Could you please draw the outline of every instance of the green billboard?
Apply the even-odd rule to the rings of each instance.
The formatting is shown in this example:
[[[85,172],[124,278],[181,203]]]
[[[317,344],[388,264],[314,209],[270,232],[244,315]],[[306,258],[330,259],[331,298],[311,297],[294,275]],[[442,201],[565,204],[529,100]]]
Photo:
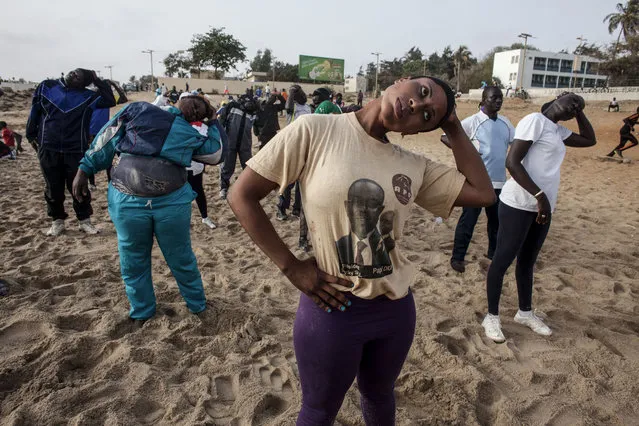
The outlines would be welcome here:
[[[307,80],[333,82],[340,82],[344,80],[344,59],[339,59],[300,55],[299,58],[299,71],[298,75],[300,79]]]

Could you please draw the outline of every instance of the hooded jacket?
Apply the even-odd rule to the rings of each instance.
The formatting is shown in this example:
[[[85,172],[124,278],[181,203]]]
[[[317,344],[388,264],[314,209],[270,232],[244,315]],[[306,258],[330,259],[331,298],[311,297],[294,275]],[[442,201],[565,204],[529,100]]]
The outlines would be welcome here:
[[[93,82],[99,91],[95,92],[87,88],[77,89],[69,88],[61,78],[57,80],[46,80],[39,84],[33,96],[32,106],[27,125],[26,136],[28,140],[37,140],[42,149],[65,153],[83,153],[88,147],[90,121],[94,110],[100,108],[109,108],[115,106],[116,102],[110,86],[105,81],[98,79]]]
[[[124,108],[109,121],[98,134],[80,163],[79,169],[91,175],[110,166],[116,153],[152,157],[160,157],[182,167],[189,167],[192,160],[213,165],[222,161],[223,144],[221,135],[216,124],[209,125],[206,137],[202,135],[184,119],[180,110],[170,106],[166,110],[145,102],[135,102]]]

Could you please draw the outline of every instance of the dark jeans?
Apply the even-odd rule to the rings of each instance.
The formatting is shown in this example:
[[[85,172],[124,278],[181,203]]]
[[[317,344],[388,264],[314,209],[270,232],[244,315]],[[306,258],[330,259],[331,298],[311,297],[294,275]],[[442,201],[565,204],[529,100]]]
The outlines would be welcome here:
[[[188,181],[192,188],[197,194],[196,200],[195,200],[199,210],[202,218],[208,218],[207,206],[207,202],[206,197],[203,186],[203,172],[195,176],[192,171],[188,171]]]
[[[286,210],[289,209],[291,202],[291,193],[294,186],[295,188],[295,197],[293,207],[293,211],[301,211],[301,195],[299,186],[299,182],[295,181],[297,182],[291,184],[280,194],[278,203],[277,207],[281,212],[286,213]]]
[[[474,229],[483,208],[474,208],[464,207],[455,231],[452,259],[462,261],[464,260],[466,254],[473,235]],[[485,208],[485,212],[487,217],[487,231],[489,243],[487,255],[491,259],[494,255],[497,242],[497,237],[499,226],[499,218],[498,211],[499,201],[491,206]],[[495,189],[495,193],[498,198],[502,189]]]
[[[72,184],[78,169],[79,163],[83,156],[83,153],[62,153],[51,151],[41,148],[38,153],[38,155],[46,186],[45,189],[45,199],[47,203],[48,214],[53,220],[62,219],[69,217],[64,208],[65,192],[65,187],[72,195]],[[91,205],[91,195],[90,191],[82,203],[73,197],[73,207],[78,220],[88,219],[93,213]]]
[[[353,379],[357,378],[363,416],[367,425],[395,425],[395,404],[394,387],[412,343],[415,329],[416,317],[413,297],[411,292],[400,300],[391,300],[383,296],[370,300],[361,299],[351,295],[345,295],[353,304],[344,312],[336,311],[329,313],[320,308],[306,295],[301,295],[294,325],[294,345],[299,371],[302,393],[302,405],[296,425],[332,425]]]
[[[517,263],[515,272],[519,302],[519,309],[523,311],[530,311],[532,307],[533,274],[535,262],[550,228],[551,217],[545,225],[541,225],[536,222],[537,212],[531,212],[513,208],[499,202],[499,217],[500,225],[497,237],[497,247],[487,275],[487,291],[489,314],[498,315],[499,309],[499,302],[505,274],[516,257]]]

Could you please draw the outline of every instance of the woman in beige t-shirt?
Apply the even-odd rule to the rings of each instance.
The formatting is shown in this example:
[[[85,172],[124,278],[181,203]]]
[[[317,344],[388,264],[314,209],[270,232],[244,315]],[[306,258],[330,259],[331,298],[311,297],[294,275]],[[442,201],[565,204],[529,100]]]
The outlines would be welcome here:
[[[465,133],[454,111],[454,94],[447,84],[435,78],[417,77],[400,80],[386,90],[383,96],[370,102],[359,112],[339,115],[307,115],[297,120],[282,131],[248,163],[229,196],[229,204],[250,236],[302,293],[294,327],[294,341],[303,395],[298,425],[332,424],[348,389],[357,375],[364,418],[367,424],[393,424],[395,416],[394,385],[412,342],[415,326],[415,307],[410,288],[416,270],[401,250],[402,230],[413,202],[439,216],[447,217],[453,206],[487,206],[495,202],[491,181],[480,157]],[[278,187],[283,188],[296,180],[300,181],[301,195],[316,257],[305,260],[297,259],[277,234],[259,201]],[[410,134],[430,131],[443,128],[451,143],[457,169],[447,167],[390,143],[385,134],[389,131]]]

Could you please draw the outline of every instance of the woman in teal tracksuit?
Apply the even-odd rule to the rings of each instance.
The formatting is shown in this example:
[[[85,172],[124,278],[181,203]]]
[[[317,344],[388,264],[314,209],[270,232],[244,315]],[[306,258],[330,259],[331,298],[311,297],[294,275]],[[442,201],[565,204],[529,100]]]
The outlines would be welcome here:
[[[191,245],[190,234],[191,203],[197,196],[188,183],[186,170],[192,159],[207,164],[218,164],[222,158],[222,141],[214,110],[203,97],[190,96],[180,100],[176,107],[160,108],[145,102],[132,103],[115,115],[98,134],[80,164],[73,186],[74,195],[81,197],[88,193],[88,177],[112,164],[117,155],[108,189],[109,213],[117,232],[122,276],[131,307],[130,318],[137,320],[146,320],[154,315],[156,306],[151,273],[151,251],[155,237],[190,311],[196,313],[205,311],[206,303],[201,277]]]

